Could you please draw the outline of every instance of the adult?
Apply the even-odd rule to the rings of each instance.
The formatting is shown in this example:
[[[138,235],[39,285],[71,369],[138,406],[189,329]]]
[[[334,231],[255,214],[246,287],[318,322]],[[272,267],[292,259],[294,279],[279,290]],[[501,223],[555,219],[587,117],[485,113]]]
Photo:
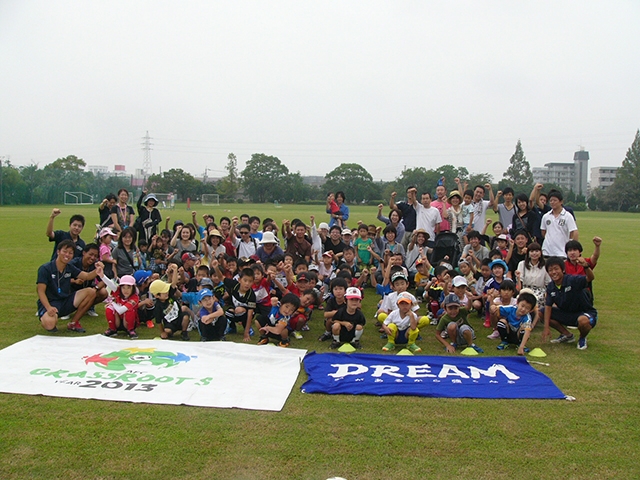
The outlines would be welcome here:
[[[406,193],[407,199],[406,201],[394,202],[397,195],[395,191],[391,193],[389,204],[390,209],[400,211],[402,215],[402,220],[406,231],[401,239],[402,246],[406,249],[413,236],[413,232],[416,228],[416,211],[414,206],[416,202],[417,192],[417,188],[412,185],[407,188]]]
[[[393,226],[396,230],[397,236],[397,240],[401,242],[404,237],[405,231],[405,227],[404,223],[402,219],[402,214],[401,210],[397,209],[392,209],[389,214],[389,218],[382,215],[383,204],[378,204],[378,210],[377,219],[382,222],[389,226]]]
[[[198,243],[195,239],[195,229],[192,229],[184,225],[177,225],[175,232],[171,240],[170,244],[177,252],[178,259],[184,252],[194,253],[194,254],[198,252]]]
[[[469,262],[472,262],[474,267],[479,270],[482,262],[485,258],[489,258],[489,249],[480,243],[481,239],[479,232],[473,230],[467,234],[469,242],[464,248],[460,258],[465,259]]]
[[[117,201],[116,196],[112,193],[108,193],[105,197],[100,204],[98,208],[99,213],[100,225],[98,229],[113,225],[113,222],[111,216],[111,210],[115,205]]]
[[[586,258],[582,257],[583,248],[581,243],[576,240],[570,240],[565,246],[565,250],[567,257],[565,263],[565,273],[573,275],[581,275],[586,276],[586,271],[589,269],[595,269],[596,266],[601,253],[600,248],[602,241],[601,237],[595,236],[592,241],[593,241],[595,247],[592,255]]]
[[[436,189],[436,198],[431,201],[431,206],[439,211],[442,220],[440,224],[440,232],[451,231],[451,226],[449,220],[448,213],[448,209],[452,206],[448,201],[446,189],[443,183],[444,181],[444,177],[442,177]]]
[[[469,226],[468,231],[474,230],[481,231],[484,226],[486,219],[486,215],[487,209],[493,206],[494,202],[494,196],[490,182],[483,185],[476,185],[473,190],[474,194],[472,202],[473,210],[474,214],[473,227]],[[489,200],[484,200],[487,189],[489,192]]]
[[[84,282],[92,280],[103,275],[103,264],[97,261],[94,272],[85,272],[69,264],[74,257],[76,245],[71,239],[65,239],[58,244],[57,255],[55,259],[39,267],[37,276],[38,314],[42,327],[52,333],[57,332],[57,325],[59,317],[66,316],[76,311],[71,321],[67,326],[67,330],[84,333],[85,329],[80,325],[80,319],[95,302],[97,292],[95,288],[88,287],[74,292],[71,287],[71,279],[78,279]]]
[[[125,227],[134,227],[135,217],[135,213],[132,207],[128,205],[129,193],[126,189],[123,188],[118,191],[118,202],[111,208],[111,218],[113,223],[112,228],[117,232],[121,232]]]
[[[82,257],[74,257],[69,264],[84,272],[91,273],[95,271],[97,263],[99,259],[99,246],[95,243],[88,243],[84,248]],[[71,287],[72,291],[78,291],[87,288],[94,288],[96,291],[96,297],[94,301],[94,305],[100,303],[107,298],[108,294],[105,284],[101,279],[97,284],[95,279],[91,280],[83,280],[76,278],[71,280]],[[88,312],[89,316],[98,316],[93,307]]]
[[[428,191],[421,194],[421,199],[420,203],[416,202],[414,205],[416,212],[416,225],[417,229],[424,229],[429,235],[428,245],[432,248],[435,244],[435,236],[440,233],[440,225],[442,221],[442,218],[439,210],[431,206],[431,195]]]
[[[513,217],[515,212],[515,206],[513,202],[514,196],[514,190],[510,187],[506,187],[503,191],[499,190],[496,194],[493,205],[493,209],[495,213],[498,213],[500,221],[505,229],[510,230],[512,226]],[[504,203],[498,203],[501,196],[504,196]]]
[[[121,233],[118,240],[118,246],[114,248],[111,254],[115,262],[113,269],[114,277],[121,278],[125,275],[132,275],[140,267],[139,254],[135,245],[136,239],[136,230],[127,226]]]
[[[338,206],[338,212],[332,213],[328,205],[327,208],[327,213],[329,213],[331,217],[329,224],[330,227],[334,225],[339,223],[344,228],[349,217],[350,212],[348,206],[344,203],[346,199],[344,191],[338,191],[335,195],[335,202]]]
[[[289,221],[284,219],[283,223],[286,232],[287,244],[285,252],[293,256],[294,260],[303,259],[308,263],[310,262],[312,252],[311,243],[305,238],[306,230],[306,226],[302,221],[295,224],[293,231],[291,230]]]
[[[558,338],[551,340],[551,343],[570,343],[575,341],[574,335],[568,331],[567,326],[576,326],[580,333],[577,348],[581,350],[587,350],[587,337],[591,330],[597,324],[597,312],[593,305],[593,298],[588,287],[589,283],[594,279],[593,271],[588,267],[586,276],[569,275],[565,274],[565,266],[564,259],[557,257],[553,257],[546,260],[546,269],[551,281],[547,286],[547,291],[544,316],[544,327],[542,335],[543,343],[549,340],[551,326],[561,334]]]
[[[50,242],[54,242],[54,248],[52,253],[51,260],[56,258],[59,244],[65,240],[71,240],[74,244],[74,257],[82,257],[85,242],[79,236],[83,229],[85,224],[85,220],[84,216],[76,214],[70,218],[68,231],[58,230],[54,230],[54,220],[61,213],[60,209],[54,208],[50,216],[46,229],[46,234]]]
[[[534,242],[542,244],[542,234],[540,229],[541,217],[536,209],[531,209],[527,198],[525,194],[519,194],[516,198],[516,206],[511,223],[512,227],[509,234],[514,237],[516,231],[524,230],[527,233],[529,242]]]
[[[158,198],[152,193],[148,195],[146,190],[143,190],[137,202],[138,217],[137,224],[137,229],[139,233],[138,239],[149,242],[153,236],[157,234],[157,225],[161,223],[161,215],[158,209],[156,208],[158,204]]]
[[[578,230],[574,217],[563,208],[563,197],[561,192],[552,190],[549,194],[549,203],[551,210],[542,217],[540,226],[544,240],[542,247],[542,252],[545,257],[560,257],[565,258],[565,245],[570,240],[578,240]]]
[[[229,232],[229,238],[235,249],[235,256],[238,258],[248,258],[256,254],[258,247],[258,242],[250,236],[250,228],[249,224],[245,223],[238,225],[238,217],[234,216],[232,222]],[[236,227],[240,235],[240,239],[235,235]]]
[[[329,252],[333,254],[334,261],[338,260],[343,256],[343,251],[346,246],[341,237],[342,229],[337,225],[333,225],[335,226],[330,227],[328,239],[323,244],[324,253]]]
[[[412,277],[417,271],[416,263],[419,257],[428,255],[428,247],[429,235],[424,229],[417,229],[413,231],[411,240],[407,247],[405,258],[405,263],[410,274]]]
[[[222,255],[226,254],[227,252],[226,248],[223,244],[224,239],[220,231],[215,228],[211,228],[208,233],[206,240],[202,243],[203,251],[204,255],[207,260],[207,264],[210,264],[213,259],[218,259]]]
[[[255,253],[263,264],[275,257],[280,256],[284,256],[284,252],[280,246],[278,246],[278,241],[274,233],[269,231],[265,231],[262,235],[262,239],[259,241],[260,245]]]

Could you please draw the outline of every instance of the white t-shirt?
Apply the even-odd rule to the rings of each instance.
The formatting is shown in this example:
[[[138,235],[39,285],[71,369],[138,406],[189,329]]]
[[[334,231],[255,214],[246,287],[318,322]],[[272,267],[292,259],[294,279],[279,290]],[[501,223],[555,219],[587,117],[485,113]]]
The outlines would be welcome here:
[[[481,232],[484,227],[485,222],[486,218],[486,212],[489,206],[490,202],[489,200],[482,200],[476,203],[472,202],[473,209],[474,215],[473,225],[473,229],[479,232]]]
[[[387,312],[391,312],[398,309],[397,302],[398,297],[399,293],[397,292],[392,292],[384,297],[382,304],[380,308],[383,311]],[[407,292],[406,292],[411,298],[413,306],[412,307],[412,311],[416,311],[419,310],[419,306],[415,297]]]
[[[566,243],[570,240],[570,233],[578,230],[575,220],[572,215],[563,208],[557,218],[551,210],[542,217],[540,229],[546,232],[542,247],[542,252],[545,257],[554,256],[566,258],[565,247]]]
[[[397,325],[398,330],[403,331],[409,328],[411,320],[411,316],[407,314],[405,317],[402,317],[399,310],[395,310],[388,315],[388,317],[383,321],[384,325],[388,325],[392,323]]]
[[[436,235],[435,230],[436,226],[442,222],[442,218],[438,209],[433,207],[425,208],[422,204],[418,203],[415,207],[416,211],[416,223],[417,229],[424,229],[429,235],[429,241],[433,241]]]

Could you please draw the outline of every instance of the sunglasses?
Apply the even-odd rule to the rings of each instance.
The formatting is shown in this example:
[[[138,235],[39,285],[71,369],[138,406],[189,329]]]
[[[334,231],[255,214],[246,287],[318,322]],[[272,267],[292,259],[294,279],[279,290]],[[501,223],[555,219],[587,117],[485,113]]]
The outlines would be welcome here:
[[[241,231],[240,234],[242,235],[246,235],[250,233],[247,231]]]

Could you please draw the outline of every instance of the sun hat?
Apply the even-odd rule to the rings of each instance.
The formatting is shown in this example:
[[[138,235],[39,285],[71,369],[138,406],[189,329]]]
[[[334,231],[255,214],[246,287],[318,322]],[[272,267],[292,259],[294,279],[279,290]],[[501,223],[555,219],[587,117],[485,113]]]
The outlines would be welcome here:
[[[125,275],[121,277],[119,281],[119,285],[126,285],[135,286],[136,282],[135,278],[131,275]]]
[[[107,235],[115,236],[116,235],[110,227],[105,227],[101,229],[99,233],[99,237],[102,238]]]
[[[273,232],[272,232],[266,231],[268,232],[263,232],[263,234],[262,239],[258,242],[261,244],[277,244],[278,242]]]

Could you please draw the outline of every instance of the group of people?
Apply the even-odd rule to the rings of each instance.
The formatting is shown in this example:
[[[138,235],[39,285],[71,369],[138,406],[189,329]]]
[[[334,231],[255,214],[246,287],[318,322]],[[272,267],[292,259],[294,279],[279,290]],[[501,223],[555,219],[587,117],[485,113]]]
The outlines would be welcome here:
[[[469,312],[476,311],[500,350],[516,345],[518,355],[526,353],[531,330],[540,322],[543,342],[549,339],[551,327],[560,332],[554,343],[575,342],[571,328],[579,330],[578,349],[587,349],[587,336],[598,320],[593,303],[592,283],[602,240],[595,236],[593,256],[584,259],[573,212],[564,209],[561,191],[542,192],[542,185],[536,185],[530,196],[517,195],[509,187],[494,195],[490,183],[470,189],[457,178],[455,191],[447,192],[444,177],[436,186],[434,195],[408,187],[405,200],[396,201],[397,193],[391,193],[388,216],[384,216],[380,204],[377,218],[383,225],[358,223],[354,229],[348,227],[349,213],[344,192],[329,193],[325,207],[330,220],[317,225],[312,215],[308,224],[299,219],[281,221],[280,227],[273,219],[247,215],[216,218],[206,213],[201,226],[196,212],[191,212],[191,222],[163,220],[157,207],[159,199],[145,191],[138,197],[137,212],[129,205],[129,191],[107,196],[99,206],[100,219],[93,242],[85,243],[80,236],[86,223],[82,215],[72,215],[68,230],[54,230],[54,223],[61,210],[53,209],[45,233],[55,245],[51,260],[40,267],[37,280],[38,316],[46,331],[56,332],[59,319],[70,317],[67,330],[84,333],[80,320],[86,314],[98,316],[93,306],[105,302],[106,337],[122,333],[136,339],[139,325],[160,329],[161,338],[179,337],[189,341],[191,332],[197,331],[202,341],[218,341],[240,332],[243,340],[288,346],[291,338],[301,339],[315,309],[322,313],[321,341],[330,340],[330,348],[339,348],[346,343],[360,349],[366,320],[361,308],[365,292],[380,296],[375,316],[376,334],[385,340],[382,351],[391,351],[401,344],[415,354],[423,349],[417,344],[431,324],[437,343],[451,354],[464,345],[482,353],[475,341],[476,331],[469,321]],[[454,233],[462,250],[461,258],[434,258],[432,254],[439,234]],[[486,219],[489,207],[500,216],[497,222]],[[427,313],[419,314],[423,303]],[[486,235],[490,225],[494,235]]]

